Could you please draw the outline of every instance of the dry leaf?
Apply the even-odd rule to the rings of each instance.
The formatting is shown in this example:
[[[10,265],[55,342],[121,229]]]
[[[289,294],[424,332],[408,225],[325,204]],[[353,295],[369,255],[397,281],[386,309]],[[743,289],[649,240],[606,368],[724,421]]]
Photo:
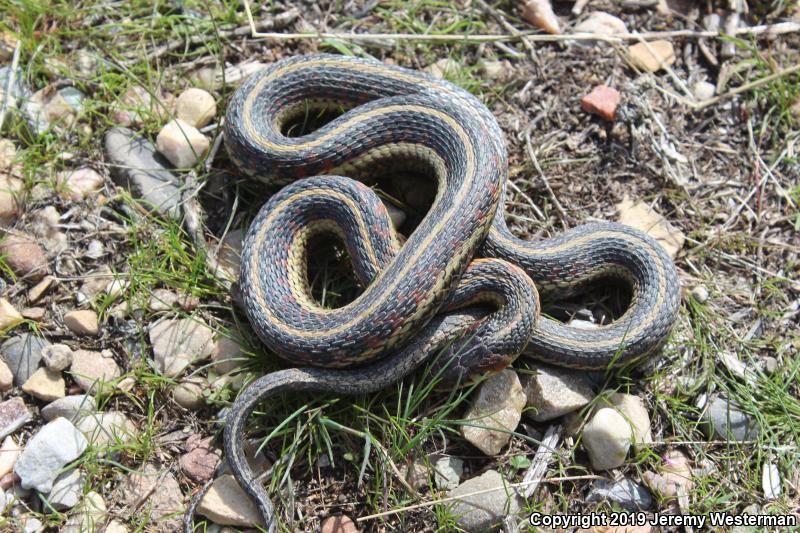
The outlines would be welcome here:
[[[616,206],[619,213],[618,222],[643,231],[652,237],[663,246],[670,257],[674,260],[678,252],[683,246],[685,237],[681,231],[669,223],[666,219],[643,202],[634,202],[626,197]]]

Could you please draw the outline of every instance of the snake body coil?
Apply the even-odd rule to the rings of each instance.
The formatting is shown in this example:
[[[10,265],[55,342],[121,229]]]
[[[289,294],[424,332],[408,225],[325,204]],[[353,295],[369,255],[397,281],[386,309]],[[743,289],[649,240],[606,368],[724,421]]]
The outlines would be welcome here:
[[[241,485],[252,495],[270,532],[277,529],[271,504],[241,455],[241,444],[246,418],[259,400],[286,390],[319,390],[344,394],[370,391],[398,380],[454,336],[448,328],[464,333],[470,305],[487,303],[495,310],[474,328],[472,341],[462,345],[449,376],[459,380],[471,373],[501,368],[522,352],[547,362],[574,368],[595,369],[625,363],[648,354],[665,340],[677,315],[679,295],[675,266],[660,246],[645,233],[613,223],[588,224],[533,244],[514,237],[505,225],[503,201],[508,160],[502,133],[488,109],[470,94],[449,83],[424,74],[370,60],[316,54],[280,61],[248,80],[234,95],[226,117],[225,142],[232,159],[249,175],[275,185],[289,185],[272,197],[253,221],[243,247],[241,285],[247,315],[266,347],[292,363],[326,368],[290,369],[255,380],[239,397],[230,411],[225,438],[228,461]],[[539,315],[537,291],[556,295],[597,277],[612,275],[630,285],[633,300],[625,314],[609,325],[583,331]],[[344,176],[366,179],[370,173],[398,164],[413,164],[438,180],[437,196],[424,219],[402,247],[382,203],[368,187]],[[345,244],[364,291],[353,302],[337,309],[322,309],[310,293],[305,264],[309,239],[322,232],[337,234]],[[304,114],[336,109],[342,114],[310,134],[294,137],[285,136],[285,126]]]

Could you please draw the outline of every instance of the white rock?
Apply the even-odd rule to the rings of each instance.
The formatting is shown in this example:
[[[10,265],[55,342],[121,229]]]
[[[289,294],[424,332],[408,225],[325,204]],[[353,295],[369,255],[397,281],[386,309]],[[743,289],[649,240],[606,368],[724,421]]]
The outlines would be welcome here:
[[[157,370],[165,376],[174,377],[178,375],[189,365],[196,361],[206,359],[213,353],[213,332],[201,318],[194,319],[176,319],[164,320],[152,328],[149,334],[153,349]]]
[[[67,172],[62,172],[57,175],[57,184],[63,188],[62,195],[66,198],[77,201],[92,195],[101,189],[104,184],[104,178],[98,172],[90,168],[87,167]]]
[[[695,97],[698,101],[702,101],[707,100],[711,98],[715,95],[716,89],[715,85],[706,81],[699,81],[694,84],[693,88],[693,93]]]
[[[77,421],[76,426],[83,434],[91,445],[101,447],[118,442],[128,442],[132,436],[136,434],[136,427],[124,413],[113,411],[108,412],[98,412],[85,416]]]
[[[764,494],[766,500],[775,500],[779,498],[781,493],[781,475],[778,467],[774,462],[764,463],[762,470],[762,487]]]
[[[71,509],[79,502],[83,494],[84,479],[79,470],[75,468],[58,476],[51,491],[47,496],[47,501],[57,510]]]
[[[226,474],[215,479],[205,495],[199,503],[197,509],[197,513],[207,517],[217,524],[246,527],[251,527],[261,522],[255,506],[233,476]]]
[[[525,405],[526,397],[516,373],[512,370],[506,369],[496,374],[491,376],[481,384],[475,400],[464,416],[468,425],[461,426],[461,433],[463,437],[487,455],[496,455],[511,438],[510,432],[514,430],[519,423],[522,411]]]
[[[0,447],[0,478],[1,478],[12,471],[15,463],[22,451],[22,450],[12,436],[7,436]]]
[[[610,36],[622,33],[627,33],[626,23],[617,17],[601,11],[591,13],[584,21],[577,24],[573,29],[573,33],[587,33],[605,36]]]
[[[193,166],[208,153],[210,146],[209,140],[198,130],[186,122],[177,119],[171,121],[164,126],[158,135],[156,141],[157,149],[177,168],[188,168]]]
[[[196,128],[201,128],[209,123],[216,115],[217,110],[216,106],[216,102],[213,96],[205,90],[196,88],[190,88],[181,93],[177,98],[176,107],[177,118]]]
[[[434,480],[437,486],[442,489],[453,489],[457,487],[463,474],[463,460],[450,456],[443,456],[436,459],[433,465],[434,471]]]
[[[44,524],[37,518],[33,516],[29,516],[24,518],[24,524],[23,528],[22,533],[40,533],[44,531]]]
[[[92,533],[100,530],[101,524],[106,519],[107,509],[105,503],[101,495],[93,491],[86,494],[82,502],[75,508],[75,513],[70,516],[64,526],[59,533]]]
[[[105,247],[101,240],[94,239],[89,242],[85,256],[92,259],[99,259],[105,255]]]
[[[52,401],[64,397],[66,387],[64,379],[59,371],[50,370],[49,368],[39,368],[21,387],[24,392],[38,399],[45,401]]]
[[[449,514],[456,517],[456,522],[461,529],[471,533],[483,532],[489,530],[494,531],[506,515],[514,516],[519,513],[522,508],[524,500],[496,470],[489,470],[479,476],[468,480],[448,493],[448,497],[458,497],[454,502],[448,502]]]
[[[537,364],[532,366],[532,374],[522,374],[521,383],[527,399],[527,406],[532,409],[525,412],[534,420],[540,422],[553,419],[581,408],[589,403],[594,396],[592,389],[586,381],[576,372]]]
[[[583,432],[583,442],[588,452],[592,466],[596,470],[607,470],[621,466],[624,462],[631,444],[631,428],[623,416],[613,408],[605,407],[596,411],[591,419],[586,425]]]
[[[621,466],[624,462],[631,444],[638,451],[643,446],[652,442],[649,416],[640,398],[634,395],[615,393],[600,405],[584,429],[583,440],[589,454],[592,465],[596,470],[606,470]]]
[[[70,422],[64,418],[57,418],[40,429],[28,443],[16,462],[14,470],[21,480],[22,488],[33,488],[43,493],[49,493],[57,476],[62,468],[79,457],[88,446],[88,442],[80,431]]]
[[[120,369],[114,360],[110,351],[97,352],[84,350],[78,350],[73,353],[73,361],[70,370],[71,375],[75,381],[83,390],[87,392],[107,387],[109,382],[113,381],[121,375]]]
[[[115,300],[123,294],[127,290],[129,286],[129,282],[125,280],[119,279],[114,279],[106,286],[105,291],[110,297],[112,301]]]
[[[699,303],[704,303],[708,300],[709,296],[709,292],[707,288],[701,285],[698,285],[693,288],[691,292],[692,297]]]
[[[69,368],[72,363],[73,357],[73,352],[69,346],[62,344],[55,344],[44,347],[42,350],[42,358],[47,368],[56,371],[61,371]]]
[[[90,395],[71,395],[54,401],[41,409],[41,414],[44,419],[49,421],[59,417],[62,417],[74,422],[82,418],[95,412],[97,408],[97,404],[95,398]]]
[[[619,393],[614,393],[609,398],[611,406],[624,416],[632,429],[633,433],[632,445],[637,452],[644,446],[653,442],[650,424],[650,420],[648,412],[642,400],[638,396],[634,395]]]

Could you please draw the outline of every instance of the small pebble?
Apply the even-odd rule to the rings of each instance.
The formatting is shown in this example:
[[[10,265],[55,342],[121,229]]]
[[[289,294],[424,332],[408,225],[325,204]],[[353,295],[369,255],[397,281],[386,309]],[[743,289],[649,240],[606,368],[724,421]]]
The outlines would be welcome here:
[[[709,292],[707,288],[701,285],[698,285],[693,288],[691,292],[692,297],[699,303],[705,303],[709,298]]]
[[[48,266],[47,258],[41,246],[31,237],[25,235],[13,234],[9,234],[0,244],[0,255],[5,256],[5,261],[8,266],[17,276],[26,278],[36,281],[40,281],[47,274]]]
[[[40,400],[50,402],[64,397],[66,388],[64,379],[60,372],[52,370],[48,368],[39,368],[21,387],[24,392]]]
[[[217,110],[215,98],[208,92],[202,89],[196,88],[190,88],[181,93],[177,98],[176,107],[177,118],[190,125],[196,128],[201,128],[209,123],[216,115]]]
[[[617,17],[601,11],[591,13],[584,21],[577,24],[573,29],[573,33],[587,33],[605,36],[611,36],[616,34],[627,33],[626,23]]]
[[[62,172],[57,175],[57,184],[64,189],[61,195],[76,202],[93,195],[103,187],[105,178],[92,168],[85,167],[75,170],[66,172]]]
[[[707,100],[711,98],[715,95],[716,89],[715,85],[706,81],[699,81],[694,84],[693,89],[693,93],[696,99],[701,102]]]
[[[56,279],[52,276],[46,276],[38,283],[28,291],[28,301],[33,304],[39,301]]]
[[[103,388],[103,385],[116,379],[120,376],[122,372],[113,358],[113,354],[107,350],[101,352],[82,350],[78,350],[73,353],[73,360],[70,371],[76,383],[86,392]]]
[[[98,317],[96,312],[92,310],[75,310],[69,312],[64,315],[64,323],[71,331],[77,335],[84,336],[97,336],[99,333]]]
[[[21,314],[25,319],[32,320],[38,322],[42,321],[46,313],[45,309],[41,307],[30,307],[22,310]]]
[[[621,99],[621,95],[616,89],[602,85],[598,85],[591,92],[583,97],[581,101],[582,109],[587,112],[598,115],[603,119],[610,122],[614,121],[616,117],[616,111]]]
[[[42,350],[42,358],[47,368],[56,371],[62,371],[68,368],[72,364],[73,352],[69,346],[62,344],[54,344],[44,347]]]
[[[209,140],[193,126],[178,119],[175,119],[166,124],[157,136],[156,145],[158,150],[177,168],[188,168],[193,166],[208,153],[210,146]]]
[[[638,43],[631,46],[628,49],[629,58],[632,64],[638,68],[647,72],[655,72],[674,63],[676,58],[673,44],[669,41],[665,40],[658,40],[645,43]]]

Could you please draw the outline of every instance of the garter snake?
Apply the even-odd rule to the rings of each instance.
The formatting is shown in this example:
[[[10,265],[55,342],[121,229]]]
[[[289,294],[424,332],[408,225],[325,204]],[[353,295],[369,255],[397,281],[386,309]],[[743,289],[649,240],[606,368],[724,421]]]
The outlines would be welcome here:
[[[225,437],[227,458],[238,480],[253,497],[271,532],[276,526],[270,503],[241,456],[241,440],[245,419],[257,401],[283,390],[319,390],[342,393],[364,391],[401,377],[445,338],[442,309],[454,314],[470,303],[489,303],[497,310],[478,327],[478,342],[468,345],[466,361],[456,376],[500,368],[522,353],[549,363],[578,369],[599,369],[628,362],[648,354],[664,342],[677,316],[680,290],[674,265],[661,246],[643,232],[614,223],[590,223],[541,241],[529,242],[515,237],[506,226],[503,205],[508,159],[502,132],[489,110],[473,96],[452,84],[418,72],[365,59],[327,55],[311,55],[282,60],[247,80],[235,93],[226,112],[225,141],[229,156],[244,173],[269,184],[287,186],[271,197],[251,224],[243,247],[240,285],[247,317],[266,347],[291,363],[320,368],[292,369],[257,380],[240,395],[229,414]],[[585,282],[610,275],[629,284],[632,296],[628,310],[613,323],[590,330],[574,328],[548,318],[522,318],[539,309],[536,289],[547,296],[569,292]],[[402,247],[383,206],[370,188],[349,178],[368,180],[370,175],[394,166],[412,163],[434,177],[439,187],[431,208]],[[343,241],[364,291],[353,302],[335,309],[323,309],[312,296],[307,278],[306,256],[309,240],[320,233],[335,234]],[[286,136],[286,127],[304,113],[336,109],[341,115],[307,135]],[[500,279],[517,279],[509,287],[502,289]],[[489,258],[471,267],[469,261],[481,256]],[[519,302],[525,293],[531,301],[527,306]]]

